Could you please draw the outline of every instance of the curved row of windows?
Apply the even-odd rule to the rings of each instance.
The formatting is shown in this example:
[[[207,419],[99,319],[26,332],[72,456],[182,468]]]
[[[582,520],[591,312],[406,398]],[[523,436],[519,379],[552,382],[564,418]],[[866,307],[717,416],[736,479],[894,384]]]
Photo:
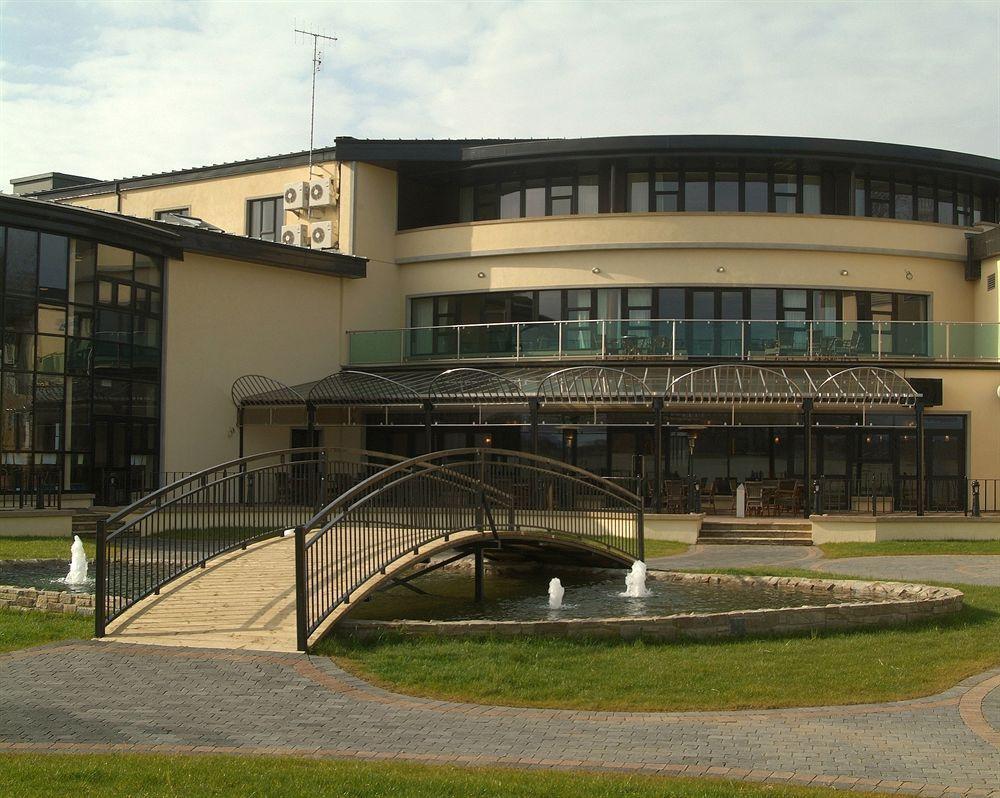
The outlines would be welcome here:
[[[998,188],[994,181],[941,172],[931,172],[902,167],[886,168],[802,159],[690,159],[624,159],[616,161],[582,161],[575,164],[525,167],[491,172],[471,180],[460,173],[430,178],[401,174],[399,188],[399,229],[460,222],[601,213],[692,212],[729,212],[849,215],[922,221],[965,226],[998,219]]]

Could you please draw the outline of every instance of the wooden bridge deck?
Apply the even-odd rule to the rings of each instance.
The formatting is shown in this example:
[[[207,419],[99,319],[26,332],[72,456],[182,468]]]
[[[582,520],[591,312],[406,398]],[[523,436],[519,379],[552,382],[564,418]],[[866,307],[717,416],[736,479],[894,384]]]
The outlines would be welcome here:
[[[159,595],[145,599],[111,623],[105,639],[113,641],[164,645],[292,652],[296,650],[294,542],[292,538],[275,538],[211,559],[204,569],[196,569],[165,586]]]

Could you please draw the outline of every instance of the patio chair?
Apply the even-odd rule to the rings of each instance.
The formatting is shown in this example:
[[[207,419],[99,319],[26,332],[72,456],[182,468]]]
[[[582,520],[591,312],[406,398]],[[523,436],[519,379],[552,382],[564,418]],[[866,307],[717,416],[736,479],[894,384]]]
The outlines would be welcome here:
[[[747,516],[755,515],[759,516],[764,514],[763,492],[764,488],[763,484],[756,482],[747,482],[745,485],[745,502],[744,509]]]

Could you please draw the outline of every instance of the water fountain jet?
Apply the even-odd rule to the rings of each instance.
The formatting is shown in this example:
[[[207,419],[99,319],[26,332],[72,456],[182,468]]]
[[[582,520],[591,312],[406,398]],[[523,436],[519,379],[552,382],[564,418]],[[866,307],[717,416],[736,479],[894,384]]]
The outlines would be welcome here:
[[[561,608],[565,590],[562,586],[559,578],[551,578],[548,589],[549,605],[550,609],[557,609]]]
[[[646,566],[644,562],[640,560],[636,560],[625,577],[626,589],[622,596],[637,598],[649,596],[650,592],[646,587]]]
[[[65,579],[65,584],[84,584],[87,580],[88,563],[83,543],[78,535],[74,535],[74,541],[71,547],[71,562],[69,571]]]

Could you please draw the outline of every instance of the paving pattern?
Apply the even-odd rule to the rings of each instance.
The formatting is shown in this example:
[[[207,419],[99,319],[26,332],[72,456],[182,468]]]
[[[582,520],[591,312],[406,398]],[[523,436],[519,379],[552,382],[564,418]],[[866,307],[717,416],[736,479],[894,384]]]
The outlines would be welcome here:
[[[909,556],[892,556],[864,557],[823,560],[813,567],[821,570],[870,578],[891,579],[904,579],[908,581],[933,581],[1000,586],[1000,555],[913,555]]]
[[[666,557],[652,558],[648,561],[648,565],[662,569],[695,570],[702,568],[741,568],[759,566],[808,569],[822,556],[822,552],[818,547],[795,545],[743,545],[739,544],[727,545],[698,544],[690,547],[686,553]]]
[[[88,642],[47,646],[0,657],[0,749],[269,753],[543,767],[617,769],[672,774],[720,776],[774,782],[822,784],[928,795],[1000,795],[1000,670],[983,674],[933,698],[881,705],[744,712],[618,713],[488,707],[406,697],[378,689],[340,670],[327,659],[295,654],[259,653]]]

